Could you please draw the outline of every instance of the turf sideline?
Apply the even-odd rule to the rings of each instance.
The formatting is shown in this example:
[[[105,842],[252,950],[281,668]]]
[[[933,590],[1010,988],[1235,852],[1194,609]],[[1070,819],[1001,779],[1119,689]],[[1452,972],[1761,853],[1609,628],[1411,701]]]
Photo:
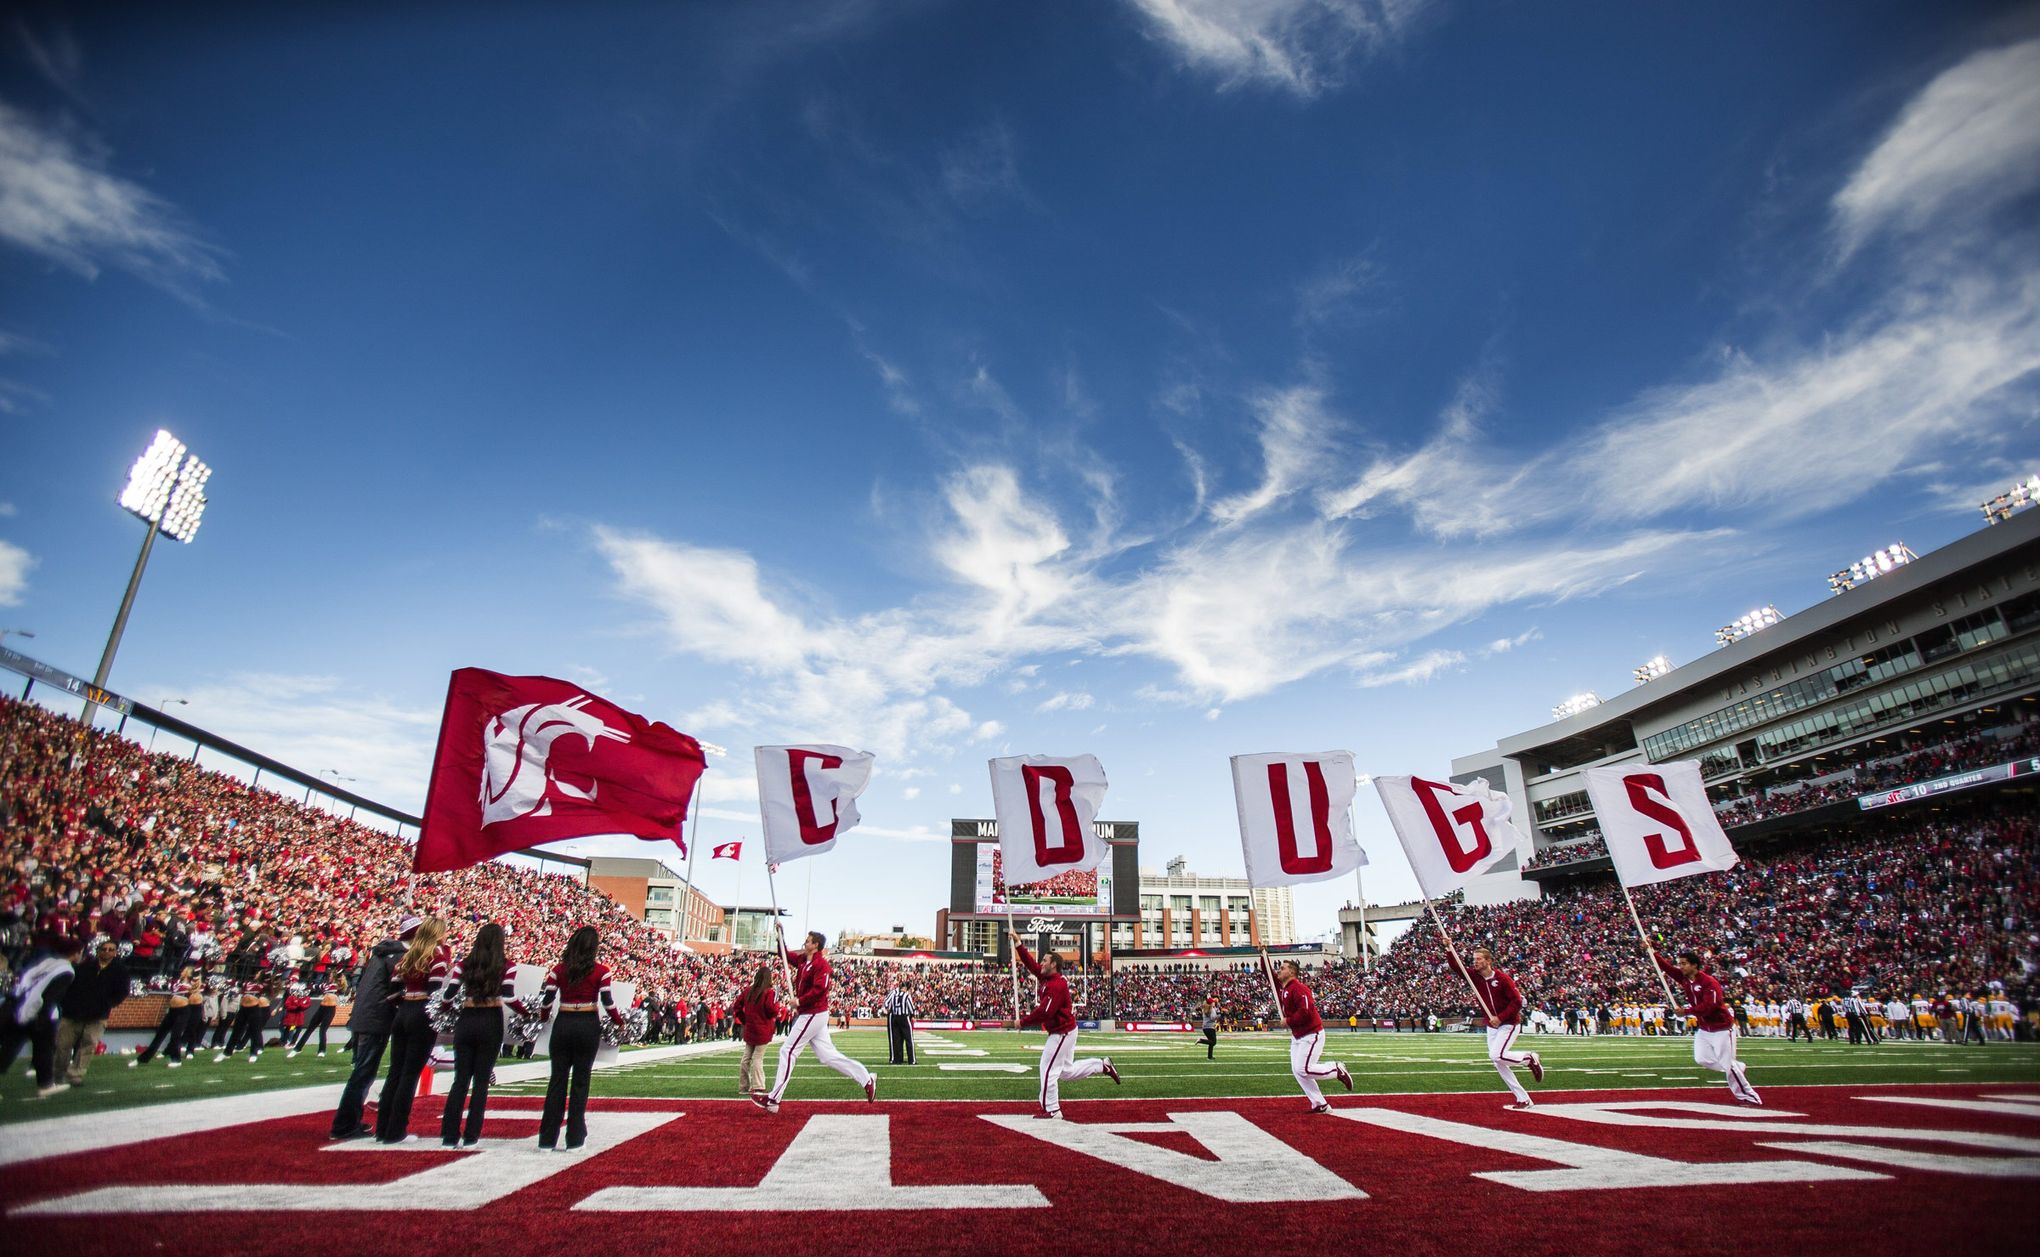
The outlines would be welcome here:
[[[345,1084],[320,1085],[212,1097],[73,1115],[0,1127],[0,1166],[9,1166],[79,1152],[91,1151],[334,1109]],[[733,1051],[735,1043],[719,1042],[640,1049],[595,1066],[598,1072]],[[549,1078],[550,1062],[497,1066],[496,1075],[499,1085]]]

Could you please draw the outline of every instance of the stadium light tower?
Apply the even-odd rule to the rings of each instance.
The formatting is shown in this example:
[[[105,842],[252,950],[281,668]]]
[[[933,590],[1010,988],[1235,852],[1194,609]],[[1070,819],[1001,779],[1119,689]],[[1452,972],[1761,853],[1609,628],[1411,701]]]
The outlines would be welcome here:
[[[1667,675],[1674,668],[1667,656],[1660,654],[1648,660],[1643,664],[1633,669],[1633,676],[1636,684],[1644,684],[1654,679]]]
[[[2040,501],[2040,473],[2036,473],[2015,484],[2008,490],[1981,504],[1988,524],[1995,525]]]
[[[1553,719],[1564,719],[1600,705],[1602,701],[1598,695],[1590,691],[1569,698],[1552,708]]]
[[[1782,618],[1774,606],[1768,604],[1738,618],[1727,625],[1715,631],[1717,642],[1723,646],[1730,645],[1766,628],[1776,625]]]
[[[1832,593],[1838,595],[1914,561],[1917,557],[1904,543],[1900,542],[1874,552],[1828,578]]]
[[[196,534],[207,502],[204,490],[212,471],[167,430],[159,430],[149,448],[136,460],[118,503],[149,526],[94,678],[94,689],[104,688],[155,541],[159,533],[188,544]],[[88,700],[82,718],[90,725],[96,705]]]

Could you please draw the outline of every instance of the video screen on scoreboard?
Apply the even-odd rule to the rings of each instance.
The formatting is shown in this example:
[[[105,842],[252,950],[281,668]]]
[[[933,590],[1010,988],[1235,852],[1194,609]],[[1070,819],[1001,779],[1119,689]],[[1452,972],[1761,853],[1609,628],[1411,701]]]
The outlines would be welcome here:
[[[977,875],[974,900],[976,912],[996,914],[1008,912],[1052,912],[1058,915],[1108,915],[1112,901],[1109,862],[1098,870],[1062,874],[1048,880],[1008,886],[1004,880],[1002,852],[994,841],[976,844]]]

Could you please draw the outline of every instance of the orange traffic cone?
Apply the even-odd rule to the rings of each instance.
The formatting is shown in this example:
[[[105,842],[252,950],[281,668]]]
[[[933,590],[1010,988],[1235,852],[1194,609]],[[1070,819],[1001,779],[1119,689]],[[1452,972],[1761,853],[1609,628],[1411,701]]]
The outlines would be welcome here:
[[[433,1080],[433,1069],[428,1063],[420,1072],[418,1088],[416,1094],[420,1098],[428,1097],[432,1094]]]

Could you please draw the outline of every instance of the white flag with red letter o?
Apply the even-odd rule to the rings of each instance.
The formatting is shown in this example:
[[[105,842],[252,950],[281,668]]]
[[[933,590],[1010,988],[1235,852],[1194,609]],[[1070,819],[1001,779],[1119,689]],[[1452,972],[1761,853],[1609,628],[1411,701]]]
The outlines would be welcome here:
[[[854,802],[867,786],[874,766],[873,754],[827,743],[792,746],[761,746],[754,748],[763,835],[768,862],[776,864],[828,851],[840,835],[854,827],[860,819]]]
[[[1068,757],[1014,756],[989,760],[995,820],[998,826],[1004,880],[1008,886],[1045,880],[1063,872],[1095,870],[1108,852],[1108,844],[1094,832],[1094,823],[1109,783],[1097,757],[1087,754]]]
[[[1353,753],[1333,751],[1314,754],[1274,753],[1233,756],[1231,761],[1248,882],[1255,887],[1285,886],[1333,879],[1365,865],[1368,859],[1353,835],[1350,808],[1358,787]]]
[[[1520,847],[1521,836],[1508,819],[1513,808],[1508,797],[1489,788],[1483,780],[1464,786],[1411,776],[1376,776],[1374,783],[1425,896],[1435,900],[1462,888]]]
[[[1661,764],[1637,764],[1596,767],[1585,771],[1587,789],[1617,876],[1625,886],[1646,885],[1705,872],[1725,871],[1740,862],[1708,799],[1696,760]]]

